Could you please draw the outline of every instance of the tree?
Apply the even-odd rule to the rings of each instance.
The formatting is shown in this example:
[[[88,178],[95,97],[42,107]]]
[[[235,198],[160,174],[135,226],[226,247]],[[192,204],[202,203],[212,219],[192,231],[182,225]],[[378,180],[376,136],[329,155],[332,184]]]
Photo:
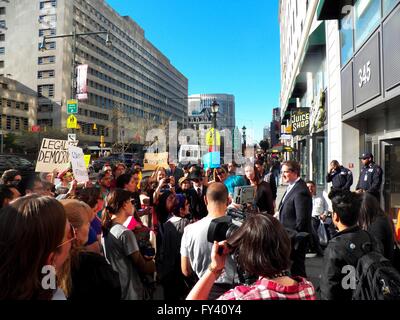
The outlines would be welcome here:
[[[264,152],[268,152],[266,151],[270,148],[270,144],[268,140],[261,140],[259,144],[261,148],[262,148]]]

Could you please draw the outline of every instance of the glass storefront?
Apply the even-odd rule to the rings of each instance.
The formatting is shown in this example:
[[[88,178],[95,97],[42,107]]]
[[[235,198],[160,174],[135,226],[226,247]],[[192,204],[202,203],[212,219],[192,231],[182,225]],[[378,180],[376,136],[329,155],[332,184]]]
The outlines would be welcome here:
[[[354,49],[353,40],[353,16],[352,11],[348,11],[350,12],[340,20],[340,30],[341,52],[341,60],[342,66],[346,64],[352,56],[353,54]]]
[[[357,0],[354,6],[354,14],[355,24],[354,22],[355,30],[355,49],[359,48],[368,37],[372,33],[373,29],[377,27],[380,21],[381,13],[381,0]]]
[[[390,214],[391,218],[397,218],[397,215],[400,211],[400,139],[396,139],[392,140],[387,140],[383,142],[384,152],[384,187],[383,189],[385,205],[385,211]]]
[[[308,176],[309,164],[309,150],[308,146],[307,139],[305,139],[298,142],[299,159],[298,160],[300,164],[301,169],[300,171],[300,175],[302,179],[308,180],[309,174]]]
[[[325,185],[325,178],[327,170],[326,151],[326,137],[323,132],[313,137],[314,144],[313,149],[313,171],[314,169],[313,175],[313,179],[316,184],[321,186]]]

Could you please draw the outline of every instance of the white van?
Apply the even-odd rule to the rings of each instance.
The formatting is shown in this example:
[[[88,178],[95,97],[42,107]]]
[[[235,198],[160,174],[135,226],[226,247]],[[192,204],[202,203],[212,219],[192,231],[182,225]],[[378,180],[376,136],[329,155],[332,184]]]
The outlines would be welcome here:
[[[198,163],[201,159],[201,150],[199,145],[181,145],[181,146],[179,150],[179,154],[178,159],[180,164]]]

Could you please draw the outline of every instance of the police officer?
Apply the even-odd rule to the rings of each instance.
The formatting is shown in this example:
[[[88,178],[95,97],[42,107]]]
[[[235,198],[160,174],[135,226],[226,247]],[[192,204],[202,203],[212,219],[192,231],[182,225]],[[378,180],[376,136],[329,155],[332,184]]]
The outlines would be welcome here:
[[[360,193],[364,192],[368,192],[374,195],[380,202],[380,192],[382,180],[382,176],[383,172],[380,166],[373,162],[373,155],[370,153],[365,153],[360,156],[361,161],[363,164],[360,175],[359,180],[356,187],[356,192]]]
[[[337,160],[333,160],[330,164],[328,174],[327,172],[326,181],[327,183],[332,182],[332,190],[338,189],[341,190],[350,190],[350,188],[353,183],[353,177],[352,172],[348,169],[340,165],[338,161]]]

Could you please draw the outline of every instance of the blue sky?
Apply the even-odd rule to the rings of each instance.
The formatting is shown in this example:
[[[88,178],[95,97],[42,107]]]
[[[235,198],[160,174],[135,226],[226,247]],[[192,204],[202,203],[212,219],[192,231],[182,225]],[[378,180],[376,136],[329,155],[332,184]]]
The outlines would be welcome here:
[[[169,58],[172,64],[189,79],[189,94],[208,93],[226,93],[235,95],[236,111],[236,125],[240,128],[244,125],[249,129],[253,128],[256,141],[261,140],[263,127],[272,120],[272,108],[279,106],[280,78],[278,0],[123,0],[106,0],[120,15],[128,15],[144,29],[146,38],[165,55]]]

